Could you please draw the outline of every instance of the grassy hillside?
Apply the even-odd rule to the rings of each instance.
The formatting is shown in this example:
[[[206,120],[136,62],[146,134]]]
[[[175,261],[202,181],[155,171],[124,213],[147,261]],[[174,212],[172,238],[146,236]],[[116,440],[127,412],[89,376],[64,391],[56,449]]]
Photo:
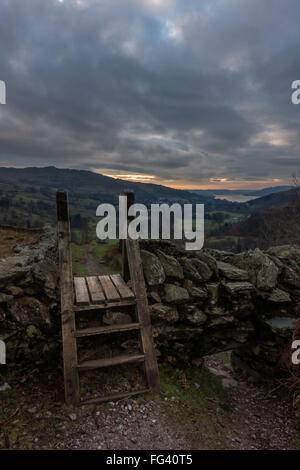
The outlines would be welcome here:
[[[273,193],[244,203],[247,207],[251,213],[258,212],[256,211],[266,210],[278,207],[284,204],[289,204],[298,199],[299,196],[297,187],[287,191],[283,191],[278,193]]]
[[[267,248],[273,245],[280,245],[290,243],[300,244],[300,204],[297,202],[288,204],[268,210],[257,212],[245,220],[234,224],[227,230],[227,235],[230,236],[238,237],[242,248],[253,248],[258,247],[263,248]]]
[[[14,253],[14,248],[17,246],[26,246],[35,244],[39,242],[41,232],[38,230],[29,230],[10,226],[0,225],[0,258],[13,255]]]

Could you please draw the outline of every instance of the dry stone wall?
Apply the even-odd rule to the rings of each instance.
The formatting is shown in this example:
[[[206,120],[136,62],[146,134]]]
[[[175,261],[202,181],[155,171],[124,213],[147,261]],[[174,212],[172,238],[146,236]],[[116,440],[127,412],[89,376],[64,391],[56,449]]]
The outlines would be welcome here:
[[[284,246],[272,248],[265,253],[258,249],[239,254],[212,250],[202,250],[198,252],[184,252],[168,242],[143,242],[141,244],[145,277],[148,287],[152,320],[156,344],[162,356],[175,363],[201,363],[202,356],[226,350],[235,350],[232,356],[234,366],[265,377],[274,376],[278,371],[278,363],[283,348],[289,340],[296,321],[300,316],[299,308],[300,286],[300,246]]]
[[[57,257],[57,244],[56,231],[48,226],[42,233],[39,243],[35,245],[23,247],[16,247],[14,255],[0,260],[0,338],[6,342],[7,363],[12,367],[25,362],[29,362],[33,365],[46,360],[51,352],[60,350],[60,337],[59,332],[60,324],[58,312],[58,280]]]
[[[185,252],[169,242],[155,241],[142,241],[140,245],[145,277],[147,285],[155,343],[160,359],[182,365],[201,364],[203,356],[226,350],[233,350],[233,365],[264,377],[277,375],[279,358],[283,347],[289,340],[296,321],[300,316],[299,308],[300,286],[300,247],[291,245],[272,248],[264,253],[258,249],[238,254],[213,250],[202,250],[198,252]],[[36,363],[45,361],[49,353],[61,354],[56,231],[48,227],[43,233],[38,244],[27,247],[17,247],[13,256],[0,260],[0,338],[6,341],[8,363],[13,365],[25,361]],[[123,315],[113,311],[113,321],[123,321]],[[105,313],[103,321],[108,324],[111,320]]]

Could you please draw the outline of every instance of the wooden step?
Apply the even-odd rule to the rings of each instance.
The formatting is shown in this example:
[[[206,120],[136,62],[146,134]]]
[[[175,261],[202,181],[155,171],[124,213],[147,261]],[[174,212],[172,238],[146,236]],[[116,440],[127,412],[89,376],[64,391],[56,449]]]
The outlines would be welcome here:
[[[136,304],[136,300],[134,299],[132,300],[127,300],[115,302],[108,302],[103,304],[95,305],[74,305],[73,307],[73,311],[76,312],[91,312],[117,308],[118,309],[125,307],[135,306]]]
[[[120,295],[117,290],[109,275],[103,275],[98,277],[102,288],[108,301],[118,301],[121,299]]]
[[[122,365],[130,363],[143,362],[145,358],[144,354],[138,354],[134,355],[123,355],[97,360],[86,361],[82,363],[77,365],[77,370],[82,371],[96,369],[100,368],[113,366]]]
[[[121,299],[127,300],[130,299],[135,298],[135,296],[131,289],[129,288],[122,278],[120,274],[112,274],[114,275],[110,275],[110,278],[117,289],[120,295]]]
[[[93,304],[97,304],[105,302],[105,296],[100,284],[97,276],[90,276],[86,278],[86,280],[91,300]]]
[[[101,397],[96,397],[88,400],[84,400],[79,403],[80,406],[92,404],[101,403],[109,401],[117,401],[121,399],[131,398],[130,397],[147,393],[151,393],[151,391],[148,387],[144,389],[127,392],[122,392]]]
[[[113,275],[90,276],[86,277],[74,277],[74,290],[75,304],[78,306],[94,306],[112,302],[120,302],[135,299],[135,295],[118,273]]]
[[[87,287],[85,278],[83,277],[75,277],[74,280],[75,296],[77,305],[89,305],[90,301],[89,299],[89,295]]]
[[[121,332],[126,331],[136,330],[140,328],[140,324],[138,323],[131,323],[127,324],[123,324],[104,326],[88,328],[80,330],[75,331],[75,337],[84,337],[97,335],[104,334]]]

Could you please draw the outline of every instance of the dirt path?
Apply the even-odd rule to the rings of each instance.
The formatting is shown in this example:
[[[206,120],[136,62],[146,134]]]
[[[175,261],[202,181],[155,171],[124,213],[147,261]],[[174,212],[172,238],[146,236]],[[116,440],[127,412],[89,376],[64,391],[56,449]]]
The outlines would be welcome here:
[[[234,377],[233,373],[230,366],[224,364],[218,355],[206,359],[206,366],[214,369],[228,390],[230,397],[232,410],[230,422],[232,431],[231,438],[231,448],[243,450],[248,449],[252,450],[275,449],[287,450],[290,449],[299,449],[300,445],[300,423],[296,420],[291,407],[291,397],[286,393],[267,389],[264,385],[259,385]]]
[[[300,449],[300,429],[292,412],[290,397],[247,382],[234,377],[228,365],[218,356],[211,356],[205,361],[228,389],[220,394],[211,382],[211,374],[206,373],[197,384],[194,380],[184,381],[184,371],[178,370],[178,380],[166,381],[166,370],[161,369],[163,389],[162,394],[156,397],[149,396],[98,405],[69,408],[64,405],[62,372],[57,376],[57,368],[43,371],[36,369],[23,375],[6,377],[11,389],[0,393],[4,406],[0,410],[0,420],[8,423],[5,429],[0,430],[0,448],[23,449],[96,449],[111,450],[134,449],[165,450],[220,449],[255,450],[278,449]],[[210,394],[204,392],[209,386]],[[93,381],[93,391],[97,384]],[[121,380],[117,379],[118,387]]]
[[[101,266],[99,262],[96,258],[93,253],[93,249],[91,248],[90,248],[87,256],[86,263],[86,267],[89,275],[92,276],[102,275],[107,274],[102,268],[101,270]]]
[[[107,405],[96,407],[94,411],[88,418],[79,428],[75,436],[65,442],[65,448],[70,449],[76,449],[121,450],[125,449],[146,450],[154,450],[189,449],[189,443],[185,440],[184,433],[174,427],[161,407],[156,401],[148,401],[140,404],[135,400],[127,400],[126,402],[110,403]]]
[[[251,450],[274,449],[300,449],[300,433],[290,405],[289,397],[284,398],[276,393],[268,391],[265,387],[252,384],[235,378],[230,368],[223,363],[218,356],[212,356],[206,360],[206,366],[214,370],[228,390],[230,409],[224,412],[214,401],[206,408],[204,417],[199,409],[199,416],[185,404],[180,403],[173,397],[150,400],[129,400],[117,403],[95,406],[94,410],[85,418],[69,438],[65,440],[66,448],[77,449],[112,449],[116,450],[127,449],[166,449],[170,450],[179,449],[185,450],[192,449],[247,449]],[[206,417],[210,418],[211,424],[206,426]]]

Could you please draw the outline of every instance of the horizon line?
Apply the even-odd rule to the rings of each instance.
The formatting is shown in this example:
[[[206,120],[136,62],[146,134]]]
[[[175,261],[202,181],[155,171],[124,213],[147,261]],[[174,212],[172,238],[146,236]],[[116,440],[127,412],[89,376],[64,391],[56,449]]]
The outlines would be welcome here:
[[[273,183],[270,181],[262,181],[258,180],[253,182],[254,186],[248,186],[250,182],[246,182],[243,186],[239,182],[229,181],[220,182],[222,186],[215,187],[216,182],[213,182],[200,184],[180,182],[180,179],[177,184],[173,179],[168,184],[168,180],[154,181],[152,180],[158,177],[151,177],[149,181],[142,181],[143,175],[131,173],[128,170],[124,176],[128,176],[128,178],[120,178],[124,175],[118,175],[108,174],[92,168],[88,169],[81,168],[59,167],[54,165],[36,166],[38,165],[26,166],[20,166],[4,165],[0,163],[0,168],[15,169],[29,169],[38,168],[43,169],[50,168],[54,168],[58,170],[67,170],[84,171],[93,173],[108,177],[113,179],[117,179],[133,183],[141,183],[167,187],[172,189],[188,191],[220,191],[224,190],[229,191],[252,191],[277,187],[284,186],[288,186],[292,187],[292,183],[287,183],[283,181],[279,182],[274,179]],[[236,183],[239,187],[235,187]],[[144,175],[147,178],[147,175]]]

